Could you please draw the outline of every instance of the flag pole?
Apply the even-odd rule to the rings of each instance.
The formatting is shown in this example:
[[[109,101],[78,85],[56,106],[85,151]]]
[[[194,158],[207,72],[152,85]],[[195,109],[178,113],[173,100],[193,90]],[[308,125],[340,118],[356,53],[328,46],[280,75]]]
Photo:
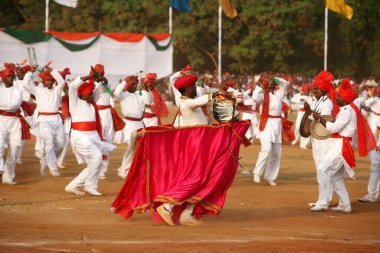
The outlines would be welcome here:
[[[172,34],[172,8],[170,5],[169,10],[169,33]]]
[[[328,9],[329,8],[325,7],[325,30],[324,47],[324,70],[327,70],[327,60],[328,44]]]
[[[49,28],[49,0],[46,0],[45,15],[45,32],[48,32]]]
[[[220,4],[219,7],[219,12],[218,29],[218,79],[219,83],[221,83],[221,79],[222,65],[222,57],[221,53],[222,47],[222,8]]]

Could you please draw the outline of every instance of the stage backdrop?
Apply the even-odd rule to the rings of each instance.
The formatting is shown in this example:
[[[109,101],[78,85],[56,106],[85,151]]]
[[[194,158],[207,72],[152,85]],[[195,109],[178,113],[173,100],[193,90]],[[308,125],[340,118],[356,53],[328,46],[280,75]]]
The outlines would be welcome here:
[[[144,73],[151,72],[156,72],[159,78],[167,76],[172,73],[172,57],[173,51],[172,42],[172,38],[170,34],[147,34],[125,33],[102,33],[98,32],[90,33],[72,33],[52,31],[46,32],[25,30],[3,29],[0,32],[0,64],[2,65],[7,62],[20,63],[27,58],[28,62],[36,63],[42,66],[52,60],[51,66],[59,70],[68,67],[71,69],[72,74],[69,78],[84,75],[88,73],[91,65],[98,63],[105,65],[106,75],[112,86],[116,85],[118,80],[127,75],[135,74],[142,70]]]

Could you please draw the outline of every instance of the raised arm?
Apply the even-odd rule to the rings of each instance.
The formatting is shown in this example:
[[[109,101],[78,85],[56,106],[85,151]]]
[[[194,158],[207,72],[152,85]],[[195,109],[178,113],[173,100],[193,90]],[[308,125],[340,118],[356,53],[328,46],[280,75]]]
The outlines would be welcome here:
[[[31,78],[33,74],[32,72],[27,72],[24,77],[23,82],[22,80],[22,84],[24,88],[24,89],[33,95],[35,95],[36,91],[36,87],[32,81],[31,82]]]
[[[114,95],[120,99],[122,95],[121,92],[122,94],[124,87],[125,89],[126,84],[125,80],[124,82],[123,80],[116,88],[114,91]]]
[[[65,82],[63,78],[59,73],[57,70],[53,69],[52,69],[51,73],[52,77],[56,80],[57,84],[56,89],[57,87],[57,93],[60,94],[62,93],[64,86]]]

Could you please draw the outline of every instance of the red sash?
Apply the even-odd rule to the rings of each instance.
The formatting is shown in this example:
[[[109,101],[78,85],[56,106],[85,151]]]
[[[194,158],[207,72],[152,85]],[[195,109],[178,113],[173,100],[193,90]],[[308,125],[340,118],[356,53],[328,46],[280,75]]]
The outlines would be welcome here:
[[[61,103],[62,108],[61,109],[62,113],[61,114],[63,120],[67,119],[65,118],[71,117],[69,110],[69,99],[67,95],[63,95],[65,96],[62,96]]]
[[[20,115],[21,111],[13,112],[9,112],[1,110],[0,111],[0,115],[4,116],[17,117],[18,117],[21,124],[22,139],[25,140],[27,140],[31,138],[30,131],[30,127],[26,120]]]
[[[100,110],[111,109],[112,108],[111,105],[97,105],[99,111]]]
[[[38,116],[42,116],[40,115],[44,116],[48,116],[57,115],[60,113],[58,112],[38,112]]]
[[[268,115],[268,118],[277,118],[281,119],[283,117],[279,116]]]
[[[123,117],[127,120],[134,121],[140,121],[144,118],[136,118],[127,116]]]
[[[95,121],[92,121],[88,122],[72,122],[72,129],[80,131],[96,131],[97,129],[97,122]]]
[[[35,110],[37,105],[34,103],[24,101],[23,100],[21,104],[21,108],[23,111],[25,116],[32,116]]]
[[[145,112],[144,111],[143,118],[150,118],[157,117],[157,115],[152,113]]]
[[[354,152],[350,141],[353,139],[350,137],[341,136],[341,135],[337,133],[333,133],[331,136],[331,138],[342,138],[343,140],[342,151],[342,155],[345,160],[351,168],[356,167],[355,158]]]

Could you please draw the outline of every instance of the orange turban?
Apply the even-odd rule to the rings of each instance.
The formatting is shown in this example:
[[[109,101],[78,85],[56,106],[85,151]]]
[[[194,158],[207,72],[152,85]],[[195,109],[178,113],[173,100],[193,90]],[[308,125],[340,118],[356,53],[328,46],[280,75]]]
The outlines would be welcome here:
[[[332,87],[332,82],[334,78],[332,74],[333,73],[331,73],[327,71],[321,71],[317,76],[314,81],[314,85],[318,87],[321,90],[325,91],[329,91],[333,86]]]
[[[341,83],[341,87],[339,89],[339,93],[340,97],[346,101],[346,102],[350,103],[354,101],[358,96],[358,95],[357,91],[356,91],[351,88],[350,81],[347,77],[346,79],[343,79]]]
[[[96,72],[102,75],[103,75],[105,74],[104,67],[102,64],[96,64],[93,68]],[[91,68],[90,75],[91,76],[93,75],[93,71]]]
[[[44,71],[40,72],[39,76],[42,81],[43,81],[47,79],[53,79],[53,76],[51,74],[49,70],[42,70]]]

